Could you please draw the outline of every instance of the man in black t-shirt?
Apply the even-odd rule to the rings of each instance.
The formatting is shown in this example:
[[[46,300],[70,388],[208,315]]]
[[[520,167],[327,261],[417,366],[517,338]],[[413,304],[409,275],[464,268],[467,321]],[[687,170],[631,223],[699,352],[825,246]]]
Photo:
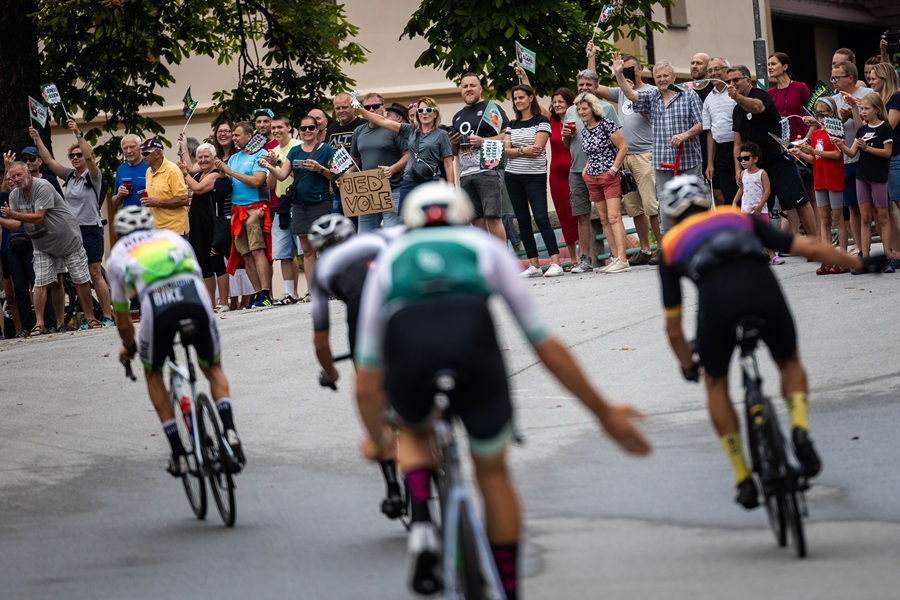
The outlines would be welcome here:
[[[453,116],[452,131],[449,136],[454,154],[459,155],[460,173],[460,184],[471,199],[475,207],[475,217],[473,225],[484,229],[505,242],[506,236],[501,217],[502,191],[503,182],[501,172],[495,169],[483,169],[480,165],[480,147],[483,139],[501,139],[509,123],[508,119],[503,109],[496,105],[499,112],[499,123],[491,124],[484,120],[484,114],[490,102],[482,99],[483,90],[479,76],[469,72],[461,77],[461,94],[466,106]]]
[[[815,214],[807,196],[805,188],[794,160],[783,152],[782,146],[770,133],[780,139],[781,134],[780,115],[772,99],[767,92],[754,87],[748,67],[737,65],[727,70],[728,94],[737,104],[733,112],[733,130],[735,134],[734,156],[736,163],[743,141],[753,141],[761,147],[763,156],[758,166],[768,174],[772,193],[770,197],[778,197],[783,211],[795,211],[807,236],[817,236]],[[737,172],[736,177],[737,186],[742,185],[742,172]]]
[[[359,125],[365,125],[368,121],[356,116],[352,103],[353,99],[350,94],[343,92],[334,97],[334,109],[338,121],[329,126],[325,135],[325,141],[336,151],[342,147],[349,153],[351,149],[353,133]],[[332,213],[343,214],[337,182],[332,181]],[[357,217],[351,219],[357,226]]]

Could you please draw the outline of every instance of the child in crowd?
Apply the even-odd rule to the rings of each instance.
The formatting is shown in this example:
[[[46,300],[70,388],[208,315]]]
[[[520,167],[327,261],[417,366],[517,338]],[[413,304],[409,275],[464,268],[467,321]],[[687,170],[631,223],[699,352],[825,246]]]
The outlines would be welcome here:
[[[739,188],[734,200],[734,205],[739,205],[743,213],[758,216],[767,222],[769,221],[767,202],[771,192],[770,182],[767,173],[757,165],[761,159],[761,148],[755,143],[747,141],[742,144],[739,152],[738,159],[743,170],[742,177],[742,184]],[[784,259],[769,251],[771,265],[779,265],[784,263]]]
[[[841,151],[832,142],[826,130],[813,120],[805,143],[796,148],[792,148],[789,152],[812,164],[813,169],[815,196],[821,222],[820,235],[823,242],[830,244],[832,228],[837,228],[840,249],[846,253],[848,240],[843,213],[844,166]],[[814,108],[816,113],[822,117],[838,117],[836,104],[832,97],[825,96],[816,101]],[[820,275],[829,274],[840,274],[848,271],[844,266],[822,264],[815,272]]]
[[[839,147],[844,154],[852,157],[861,152],[857,170],[857,193],[861,218],[861,239],[860,252],[865,256],[869,256],[871,244],[871,221],[875,216],[881,236],[885,255],[891,258],[900,258],[900,252],[895,251],[892,245],[887,184],[892,150],[892,128],[885,120],[886,111],[884,101],[878,93],[872,92],[859,100],[859,112],[865,124],[858,129],[854,143],[848,147],[842,138],[831,138],[832,143]],[[885,273],[894,273],[893,267],[888,263],[885,269]],[[850,271],[854,274],[860,274],[855,270]],[[875,208],[874,215],[872,209],[873,204]]]

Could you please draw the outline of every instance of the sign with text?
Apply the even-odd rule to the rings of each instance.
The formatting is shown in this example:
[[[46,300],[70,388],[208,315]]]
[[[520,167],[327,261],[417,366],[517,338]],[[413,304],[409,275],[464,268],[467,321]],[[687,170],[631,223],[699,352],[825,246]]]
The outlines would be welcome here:
[[[843,138],[845,134],[842,121],[838,118],[826,116],[822,117],[823,124],[827,133],[832,136]]]
[[[270,140],[264,135],[256,132],[241,151],[247,154],[253,155],[262,150]]]
[[[517,63],[523,68],[535,74],[536,60],[536,53],[524,47],[524,46],[517,41],[515,43],[516,57]]]
[[[495,169],[499,168],[504,157],[504,140],[484,139],[480,148],[480,165],[482,169]]]
[[[330,165],[330,169],[333,175],[333,179],[337,179],[344,175],[350,168],[356,166],[350,155],[342,145],[334,154],[332,161]]]
[[[349,217],[395,210],[389,179],[385,178],[382,169],[373,169],[365,171],[346,173],[342,176],[339,182],[340,194],[344,215]]]

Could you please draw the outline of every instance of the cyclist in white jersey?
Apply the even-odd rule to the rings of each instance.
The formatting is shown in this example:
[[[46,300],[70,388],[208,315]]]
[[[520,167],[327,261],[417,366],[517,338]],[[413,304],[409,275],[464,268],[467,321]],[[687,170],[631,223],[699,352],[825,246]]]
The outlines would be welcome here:
[[[469,224],[474,212],[469,200],[444,183],[419,185],[406,199],[403,209],[404,222],[411,231],[382,252],[366,281],[362,301],[355,359],[357,367],[357,398],[369,438],[362,445],[369,458],[378,458],[391,441],[383,439],[384,389],[390,406],[400,419],[398,462],[411,495],[412,521],[408,542],[411,565],[411,586],[417,593],[432,593],[442,586],[438,569],[439,547],[428,509],[429,485],[435,465],[432,451],[434,376],[439,369],[453,369],[457,376],[456,387],[449,394],[449,409],[459,417],[468,432],[477,485],[484,499],[486,530],[507,597],[516,600],[518,587],[517,564],[520,518],[517,496],[507,471],[505,450],[512,433],[512,412],[505,370],[487,301],[494,292],[503,297],[541,361],[599,420],[605,431],[629,453],[647,454],[651,446],[632,422],[640,414],[631,406],[609,404],[589,382],[571,354],[547,329],[503,244],[480,229],[452,226]]]
[[[197,325],[197,334],[192,343],[196,351],[197,362],[210,384],[211,392],[226,432],[226,438],[239,462],[235,467],[239,470],[245,462],[240,440],[236,433],[232,411],[229,384],[220,362],[220,341],[208,294],[205,289],[200,269],[191,247],[184,238],[167,229],[154,229],[154,220],[147,207],[131,206],[119,210],[114,220],[114,229],[119,239],[111,251],[107,266],[113,308],[116,313],[116,326],[123,343],[120,355],[121,364],[129,363],[138,351],[134,328],[129,312],[131,295],[137,295],[142,308],[141,323],[138,339],[149,395],[171,446],[172,454],[167,470],[177,478],[187,472],[186,451],[178,435],[173,406],[168,396],[162,371],[180,321],[191,318]]]

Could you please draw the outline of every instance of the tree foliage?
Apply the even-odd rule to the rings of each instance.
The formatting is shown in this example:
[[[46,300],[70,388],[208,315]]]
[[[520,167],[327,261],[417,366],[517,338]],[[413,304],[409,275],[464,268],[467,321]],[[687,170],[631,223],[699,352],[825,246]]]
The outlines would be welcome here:
[[[36,20],[41,44],[40,58],[44,80],[56,83],[69,111],[81,111],[88,124],[102,114],[107,123],[87,130],[86,137],[94,144],[103,131],[120,135],[125,131],[162,137],[164,129],[157,121],[141,114],[142,107],[163,105],[162,89],[173,86],[186,90],[191,81],[174,81],[170,68],[191,56],[213,56],[220,65],[235,65],[238,76],[234,89],[215,92],[213,101],[222,118],[245,119],[259,106],[290,114],[305,114],[310,108],[323,104],[334,90],[350,89],[355,82],[344,74],[342,65],[364,62],[364,49],[351,40],[359,31],[346,20],[343,7],[324,0],[37,0]],[[101,157],[119,155],[118,136],[98,148]],[[65,119],[59,106],[54,110],[57,121]]]
[[[515,59],[515,41],[535,52],[537,60],[536,73],[529,76],[537,92],[542,95],[550,95],[557,87],[572,86],[575,73],[584,68],[586,61],[583,50],[603,9],[603,3],[587,0],[425,0],[412,16],[402,34],[410,38],[423,37],[429,46],[417,59],[416,66],[431,66],[445,72],[450,79],[457,80],[468,71],[482,76],[485,82],[485,94],[498,98],[507,96],[510,88],[519,83],[511,67]],[[608,75],[614,43],[625,37],[632,39],[645,37],[645,26],[654,31],[665,31],[665,25],[648,18],[653,5],[669,5],[673,0],[630,0],[622,5],[603,27],[603,32],[593,39],[597,48],[597,65],[601,76]]]

